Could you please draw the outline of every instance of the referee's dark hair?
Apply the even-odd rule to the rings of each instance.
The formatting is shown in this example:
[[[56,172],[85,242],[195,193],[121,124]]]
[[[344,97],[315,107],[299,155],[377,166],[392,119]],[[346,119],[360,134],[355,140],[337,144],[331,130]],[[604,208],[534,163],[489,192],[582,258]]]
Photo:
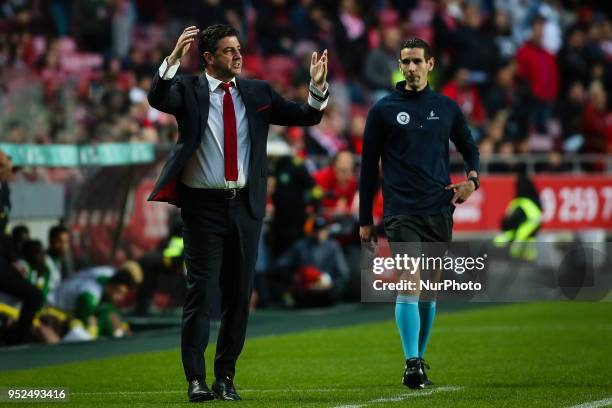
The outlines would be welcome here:
[[[418,37],[410,38],[403,43],[400,49],[400,51],[407,48],[419,48],[424,50],[424,56],[425,60],[429,60],[432,56],[431,46],[425,41]]]
[[[216,24],[208,27],[200,32],[198,43],[199,54],[204,68],[207,64],[203,56],[204,52],[209,52],[213,54],[216,52],[219,40],[225,37],[239,36],[239,31],[229,25],[221,24]]]

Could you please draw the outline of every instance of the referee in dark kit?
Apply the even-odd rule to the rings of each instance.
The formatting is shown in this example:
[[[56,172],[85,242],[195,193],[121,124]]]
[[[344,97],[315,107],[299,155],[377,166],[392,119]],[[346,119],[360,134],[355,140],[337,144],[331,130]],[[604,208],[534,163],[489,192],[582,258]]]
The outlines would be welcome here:
[[[432,91],[428,85],[427,75],[434,68],[434,60],[429,44],[418,38],[412,38],[403,43],[400,50],[399,67],[405,79],[397,84],[393,92],[376,103],[369,112],[364,135],[360,184],[360,239],[365,243],[376,241],[376,234],[372,216],[373,200],[377,187],[379,161],[382,161],[382,182],[384,209],[384,226],[389,242],[430,242],[449,243],[452,236],[452,215],[455,205],[465,202],[478,187],[479,154],[463,114],[457,104],[447,97]],[[433,323],[436,308],[435,293],[424,296],[417,290],[399,292],[396,299],[395,315],[406,360],[403,384],[411,388],[423,388],[431,383],[427,378],[423,358]],[[451,185],[449,172],[449,139],[453,142],[465,161],[466,181]],[[418,278],[418,274],[411,277],[404,272],[399,278],[405,280]]]

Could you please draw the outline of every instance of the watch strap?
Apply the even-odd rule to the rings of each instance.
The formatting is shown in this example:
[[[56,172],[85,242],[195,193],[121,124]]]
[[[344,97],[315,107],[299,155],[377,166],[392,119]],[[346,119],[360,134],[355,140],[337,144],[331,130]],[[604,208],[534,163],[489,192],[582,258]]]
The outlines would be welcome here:
[[[472,176],[467,179],[473,182],[475,186],[475,190],[478,190],[480,186],[480,182],[478,177],[474,176]]]

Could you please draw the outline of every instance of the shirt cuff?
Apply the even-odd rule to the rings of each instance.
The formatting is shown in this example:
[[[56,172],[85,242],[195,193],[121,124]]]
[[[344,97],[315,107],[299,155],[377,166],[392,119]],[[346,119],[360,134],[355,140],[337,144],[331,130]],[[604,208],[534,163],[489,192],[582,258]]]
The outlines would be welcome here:
[[[326,82],[324,86],[324,90],[323,92],[317,88],[312,79],[309,86],[309,91],[308,104],[315,109],[320,111],[325,109],[327,105],[329,100],[328,83]]]
[[[165,58],[159,69],[159,76],[164,80],[169,80],[173,78],[177,72],[181,62],[177,61],[174,65],[170,66],[169,66],[166,59]]]

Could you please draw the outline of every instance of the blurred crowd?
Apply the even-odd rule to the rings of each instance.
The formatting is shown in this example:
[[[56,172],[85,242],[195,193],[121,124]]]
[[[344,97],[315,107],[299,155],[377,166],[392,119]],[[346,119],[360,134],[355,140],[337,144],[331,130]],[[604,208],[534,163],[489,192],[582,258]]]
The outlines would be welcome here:
[[[493,153],[509,158],[514,154],[538,152],[550,153],[550,168],[559,165],[559,156],[568,153],[608,153],[612,147],[612,122],[607,95],[611,88],[612,26],[609,14],[601,2],[570,0],[404,0],[400,1],[318,0],[187,0],[178,2],[165,0],[3,0],[0,11],[0,140],[9,143],[79,143],[144,141],[162,144],[174,142],[178,134],[174,119],[149,107],[146,98],[152,76],[184,27],[192,24],[202,27],[221,21],[239,29],[244,52],[245,75],[267,79],[286,97],[301,101],[307,98],[309,52],[329,48],[333,102],[320,125],[312,128],[271,128],[271,139],[281,141],[301,157],[332,158],[340,149],[360,154],[365,115],[370,104],[393,90],[395,82],[402,79],[397,69],[398,47],[408,36],[419,36],[433,44],[437,66],[430,79],[433,88],[456,100],[466,115],[485,161]],[[182,72],[195,72],[200,69],[195,49],[182,64]],[[503,164],[492,171],[504,171]]]

